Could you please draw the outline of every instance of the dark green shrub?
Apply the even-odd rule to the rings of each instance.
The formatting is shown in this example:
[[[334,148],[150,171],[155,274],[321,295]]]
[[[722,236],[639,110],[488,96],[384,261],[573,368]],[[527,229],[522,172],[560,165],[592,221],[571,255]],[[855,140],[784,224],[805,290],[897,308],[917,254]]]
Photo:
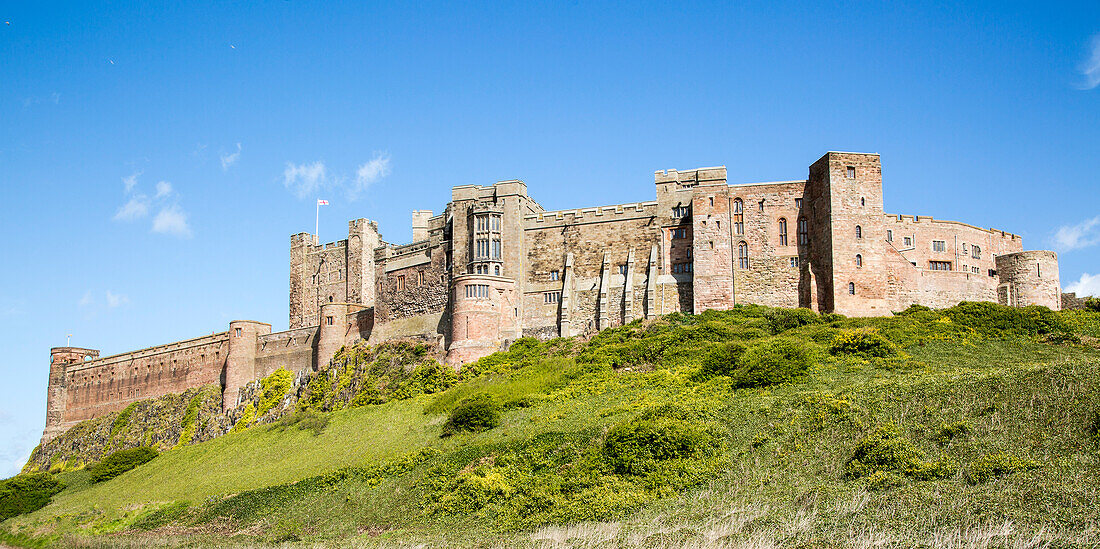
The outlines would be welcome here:
[[[411,376],[392,391],[391,397],[395,399],[403,399],[422,394],[431,394],[441,392],[458,382],[459,378],[458,374],[451,368],[431,359],[418,364],[413,371]]]
[[[655,409],[654,413],[648,413],[615,426],[608,434],[603,447],[603,453],[609,465],[618,473],[639,475],[652,471],[657,462],[691,457],[709,445],[711,437],[697,424],[679,417],[670,417]]]
[[[735,387],[760,387],[791,382],[804,378],[812,363],[810,351],[802,342],[785,339],[775,339],[750,345],[738,359],[736,370],[730,374]]]
[[[443,437],[462,431],[482,432],[496,427],[499,423],[501,407],[490,395],[482,393],[463,401],[452,411],[443,429]]]
[[[1087,297],[1085,301],[1084,307],[1086,311],[1100,312],[1100,297]]]
[[[847,319],[844,315],[837,313],[826,313],[820,316],[823,323],[832,323],[841,321]]]
[[[0,482],[0,522],[14,516],[34,511],[47,505],[53,495],[59,492],[64,488],[64,484],[51,474],[45,473],[31,473],[18,475]]]
[[[943,423],[936,433],[935,438],[941,444],[945,444],[960,436],[968,434],[971,429],[970,425],[965,421],[959,421],[951,424]]]
[[[954,323],[974,330],[984,336],[999,339],[1026,336],[1046,336],[1072,333],[1071,329],[1056,313],[1045,307],[1039,306],[1029,306],[1020,308],[1004,306],[988,302],[964,302],[943,311]]]
[[[1029,459],[1020,458],[1003,452],[999,452],[983,456],[970,465],[966,475],[967,480],[972,484],[977,484],[985,482],[993,477],[1006,475],[1018,472],[1031,470],[1040,467],[1039,463]]]
[[[948,461],[925,462],[923,453],[901,435],[900,429],[891,422],[879,427],[859,442],[853,455],[846,464],[847,475],[851,478],[869,477],[877,484],[890,485],[887,474],[891,473],[919,480],[927,480],[946,477],[951,473],[951,467]]]
[[[708,378],[716,376],[732,376],[737,369],[740,360],[747,348],[745,344],[735,342],[722,345],[713,350],[703,361],[701,373],[701,378]]]
[[[923,305],[917,304],[911,304],[908,308],[902,311],[894,313],[897,316],[910,316],[919,313],[932,312],[930,311],[934,310],[929,307]]]
[[[103,460],[89,468],[92,482],[96,483],[109,480],[125,472],[135,468],[153,459],[159,455],[155,448],[143,446],[134,448],[117,451],[109,455]]]
[[[845,331],[835,337],[829,349],[831,355],[853,355],[867,358],[876,357],[884,358],[896,354],[897,350],[895,345],[872,329]]]
[[[786,309],[777,308],[768,310],[765,315],[773,334],[778,334],[791,329],[810,324],[818,323],[822,321],[818,314],[811,310],[806,308]]]
[[[760,387],[790,382],[803,378],[812,363],[810,350],[801,342],[785,339],[772,339],[748,345],[740,343],[730,343],[717,347],[704,360],[698,376],[701,380],[717,376],[726,376],[732,379],[735,387]]]

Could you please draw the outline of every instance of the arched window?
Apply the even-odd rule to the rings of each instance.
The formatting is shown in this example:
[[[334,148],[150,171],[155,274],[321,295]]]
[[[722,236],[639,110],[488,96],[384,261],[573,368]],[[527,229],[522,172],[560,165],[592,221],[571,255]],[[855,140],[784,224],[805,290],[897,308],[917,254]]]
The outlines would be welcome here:
[[[855,295],[855,286],[853,282],[849,282],[848,287],[848,293],[851,295]]]
[[[809,245],[808,234],[808,222],[805,217],[801,217],[798,221],[798,245]]]
[[[746,242],[741,241],[738,246],[739,268],[745,269],[749,268],[748,246]]]
[[[857,267],[862,267],[863,265],[863,259],[861,254],[856,254],[855,261]]]
[[[786,218],[780,218],[778,222],[779,230],[779,235],[780,245],[784,246],[788,245],[787,222]]]
[[[733,204],[734,209],[733,214],[734,232],[739,235],[744,233],[744,226],[743,203],[742,199],[736,198]]]
[[[855,228],[855,235],[857,239],[862,238],[862,231],[861,226],[857,225]]]

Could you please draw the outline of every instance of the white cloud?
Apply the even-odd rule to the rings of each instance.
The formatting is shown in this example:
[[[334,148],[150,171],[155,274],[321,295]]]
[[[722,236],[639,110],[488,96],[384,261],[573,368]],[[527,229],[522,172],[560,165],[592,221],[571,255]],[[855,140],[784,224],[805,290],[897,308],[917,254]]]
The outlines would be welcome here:
[[[106,300],[108,308],[114,308],[129,302],[127,296],[119,294],[115,294],[109,290],[106,293]]]
[[[144,217],[148,214],[149,206],[149,199],[144,195],[138,194],[132,198],[117,211],[113,218],[115,221],[133,221]]]
[[[313,194],[327,183],[326,167],[322,161],[318,161],[311,164],[304,164],[298,165],[288,162],[284,172],[284,186],[292,191],[300,198],[304,198]]]
[[[94,300],[93,296],[91,291],[89,290],[83,296],[78,303],[80,306],[85,307],[93,304]]]
[[[349,197],[353,200],[368,189],[372,184],[380,180],[390,174],[390,156],[385,153],[376,152],[371,160],[359,166],[357,170],[355,183],[349,191]]]
[[[241,143],[237,142],[236,145],[237,150],[235,153],[227,154],[223,153],[220,158],[223,171],[227,171],[230,167],[236,163],[240,156],[242,148],[241,147]]]
[[[1095,296],[1100,297],[1100,273],[1093,275],[1083,272],[1079,280],[1065,287],[1063,291],[1076,293],[1079,296]]]
[[[172,205],[161,209],[153,220],[152,231],[158,233],[167,234],[182,238],[189,238],[192,234],[187,220],[187,216],[177,205]]]
[[[1089,247],[1100,243],[1100,215],[1072,226],[1067,225],[1060,227],[1056,232],[1053,238],[1055,244],[1058,249],[1064,251],[1069,251]]]
[[[5,429],[4,436],[6,444],[0,447],[0,478],[8,478],[19,473],[28,460],[38,441],[38,437],[41,433],[28,429],[18,433],[13,433],[9,425],[14,426],[14,422],[9,415],[3,422]]]
[[[122,178],[124,185],[126,193],[130,193],[137,184],[137,179],[141,174],[141,172],[135,172],[129,176]]]
[[[172,194],[173,189],[171,183],[166,181],[161,181],[156,184],[156,194],[155,198],[159,199],[167,197]]]
[[[1087,55],[1088,59],[1081,64],[1080,70],[1084,78],[1082,88],[1088,90],[1096,88],[1100,83],[1100,34],[1096,34],[1091,38],[1090,45]]]

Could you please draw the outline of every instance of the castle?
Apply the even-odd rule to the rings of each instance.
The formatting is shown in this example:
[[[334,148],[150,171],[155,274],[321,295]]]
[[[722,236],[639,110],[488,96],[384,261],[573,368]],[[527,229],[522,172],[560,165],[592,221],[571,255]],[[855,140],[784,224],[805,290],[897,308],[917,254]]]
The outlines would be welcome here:
[[[502,181],[489,186],[459,185],[440,215],[422,209],[412,213],[413,243],[395,246],[383,240],[374,221],[351,220],[347,239],[321,245],[313,234],[302,233],[291,236],[289,330],[272,334],[269,323],[233,320],[225,332],[107,357],[90,348],[52,348],[44,442],[81,421],[121,409],[131,402],[213,383],[223,387],[223,406],[234,407],[240,387],[281,367],[299,371],[322,367],[341,346],[359,340],[376,342],[398,337],[423,337],[439,341],[454,367],[489,354],[522,337],[567,337],[677,311],[694,312],[751,303],[780,307],[802,307],[854,316],[885,316],[914,304],[945,308],[964,300],[1061,307],[1057,256],[1051,251],[1024,251],[1019,235],[926,217],[884,213],[880,157],[876,154],[829,152],[810,166],[807,180],[729,185],[725,167],[655,173],[656,200],[549,212],[530,197],[522,180]]]

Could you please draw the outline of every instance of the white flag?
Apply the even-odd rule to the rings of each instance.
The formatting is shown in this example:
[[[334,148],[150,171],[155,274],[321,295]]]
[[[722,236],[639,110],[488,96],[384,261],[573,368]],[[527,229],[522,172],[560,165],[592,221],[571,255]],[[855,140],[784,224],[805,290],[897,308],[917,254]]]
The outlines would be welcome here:
[[[329,205],[329,202],[326,200],[317,199],[317,204],[318,206],[323,205]]]

